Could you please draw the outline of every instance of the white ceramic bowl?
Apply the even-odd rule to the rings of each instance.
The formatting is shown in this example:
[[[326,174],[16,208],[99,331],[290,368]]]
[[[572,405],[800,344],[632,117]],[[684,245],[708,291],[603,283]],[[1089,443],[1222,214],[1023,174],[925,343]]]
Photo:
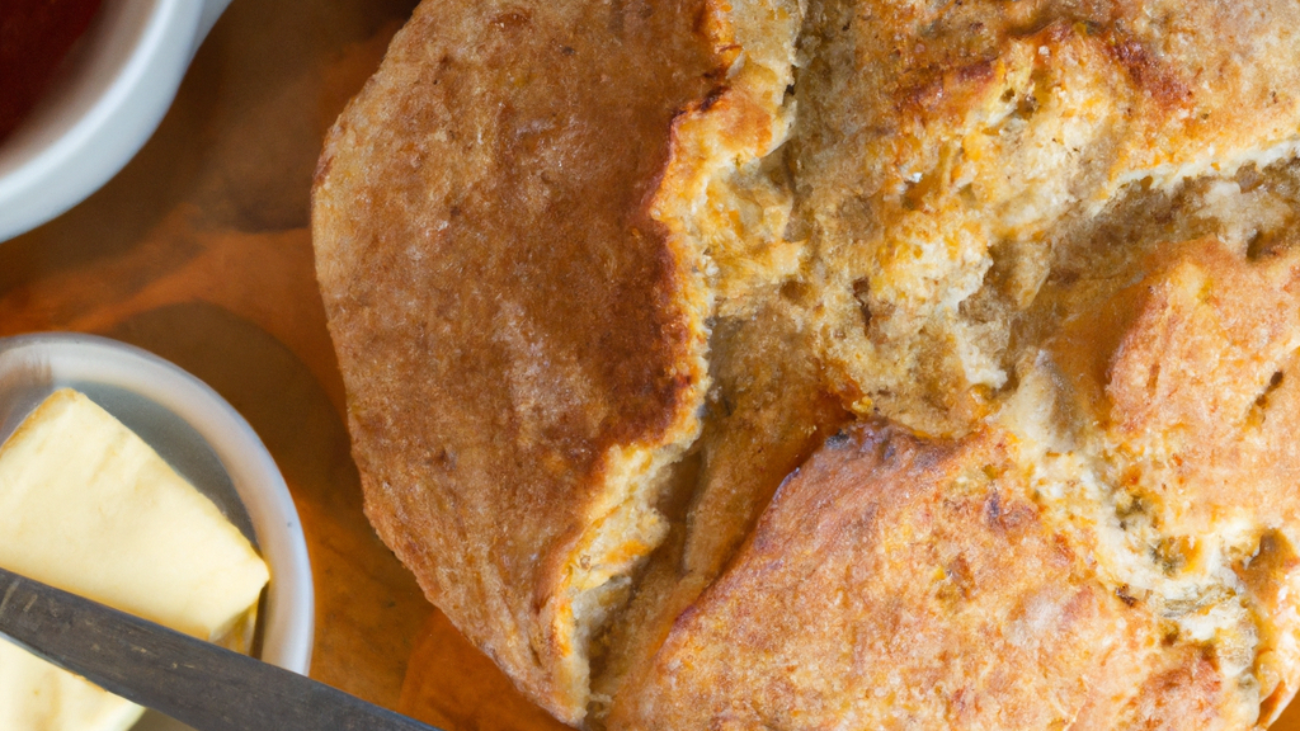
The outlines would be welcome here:
[[[138,348],[105,338],[74,334],[37,334],[0,339],[0,383],[6,384],[6,423],[0,423],[0,434],[9,434],[25,414],[57,388],[67,386],[81,390],[137,433],[186,478],[216,502],[238,527],[252,538],[269,565],[272,577],[259,618],[262,643],[261,660],[305,675],[309,667],[314,629],[313,583],[303,531],[291,495],[273,459],[249,424],[210,387],[171,363]],[[160,714],[150,713],[134,728],[138,731],[186,728]]]
[[[0,143],[0,241],[14,237],[63,213],[102,186],[134,156],[156,128],[171,103],[193,55],[230,0],[104,0],[87,33],[73,49],[53,83],[20,127]]]

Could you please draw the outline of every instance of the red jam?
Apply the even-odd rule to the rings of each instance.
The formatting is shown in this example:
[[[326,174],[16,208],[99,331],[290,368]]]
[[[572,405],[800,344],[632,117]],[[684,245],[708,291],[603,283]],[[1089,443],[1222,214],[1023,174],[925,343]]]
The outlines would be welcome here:
[[[0,140],[8,135],[22,120],[35,104],[47,87],[59,65],[76,40],[85,32],[102,0],[0,0]]]

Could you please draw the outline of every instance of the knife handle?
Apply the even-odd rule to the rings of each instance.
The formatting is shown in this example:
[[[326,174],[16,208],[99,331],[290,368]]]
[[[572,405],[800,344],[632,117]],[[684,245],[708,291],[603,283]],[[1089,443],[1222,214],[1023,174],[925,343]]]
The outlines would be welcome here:
[[[0,568],[0,634],[39,656],[133,702],[154,709],[201,731],[439,731],[432,727],[377,706],[306,677],[211,644],[21,576]]]

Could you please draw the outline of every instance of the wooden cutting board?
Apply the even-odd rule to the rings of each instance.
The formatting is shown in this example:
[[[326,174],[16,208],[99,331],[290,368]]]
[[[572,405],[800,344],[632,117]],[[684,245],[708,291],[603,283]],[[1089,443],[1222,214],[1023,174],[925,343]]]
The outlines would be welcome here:
[[[114,337],[159,353],[208,382],[245,415],[266,443],[284,473],[305,526],[317,589],[316,641],[311,676],[357,695],[453,731],[521,731],[565,728],[520,698],[505,677],[424,600],[413,579],[375,536],[362,514],[360,488],[343,421],[343,391],[315,284],[309,230],[309,190],[323,132],[380,61],[389,39],[412,10],[415,0],[299,0],[290,4],[235,0],[200,51],[166,120],[138,157],[104,189],[59,219],[0,247],[0,336],[47,330],[83,331]],[[1300,710],[1292,710],[1275,728],[1300,731]]]

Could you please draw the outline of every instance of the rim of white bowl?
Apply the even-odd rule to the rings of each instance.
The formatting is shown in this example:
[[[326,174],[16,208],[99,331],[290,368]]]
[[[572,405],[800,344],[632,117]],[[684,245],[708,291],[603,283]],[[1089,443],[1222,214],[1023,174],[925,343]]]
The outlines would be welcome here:
[[[31,144],[36,152],[10,151],[8,155],[0,154],[0,243],[57,217],[90,195],[115,176],[149,139],[170,106],[193,55],[230,0],[156,0],[139,25],[127,25],[119,31],[139,34],[129,54],[82,115],[52,142]],[[11,139],[16,147],[24,130],[20,127]]]
[[[183,419],[207,442],[227,472],[250,519],[261,550],[273,572],[261,620],[264,635],[260,660],[302,674],[308,673],[314,640],[314,599],[312,574],[302,526],[291,496],[279,468],[250,424],[211,387],[175,364],[140,348],[99,336],[68,333],[43,333],[0,338],[0,353],[24,362],[47,365],[52,382],[81,381],[118,387],[148,399]]]

